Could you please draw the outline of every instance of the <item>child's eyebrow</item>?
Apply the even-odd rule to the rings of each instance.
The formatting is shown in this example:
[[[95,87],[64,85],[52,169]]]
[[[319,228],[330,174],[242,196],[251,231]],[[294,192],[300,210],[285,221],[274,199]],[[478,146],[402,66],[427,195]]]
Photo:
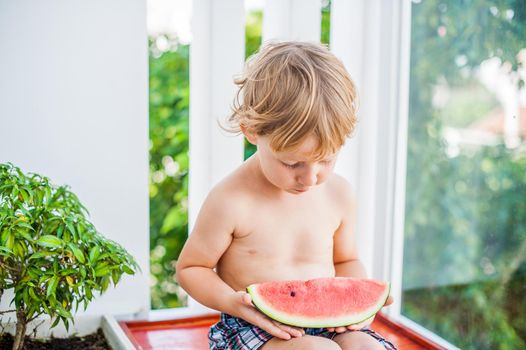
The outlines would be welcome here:
[[[315,160],[311,160],[313,159],[308,157],[310,156],[303,156],[295,157],[294,155],[286,154],[277,154],[278,158],[282,161],[292,162],[299,163],[311,162],[320,161],[328,161],[333,159],[336,157],[337,153],[327,155],[321,159]]]
[[[297,164],[298,163],[305,163],[310,161],[308,160],[296,160],[292,158],[289,158],[286,157],[282,158],[282,161],[289,162]],[[329,156],[321,159],[312,161],[312,162],[319,161],[329,161],[333,159],[335,157],[331,156]]]

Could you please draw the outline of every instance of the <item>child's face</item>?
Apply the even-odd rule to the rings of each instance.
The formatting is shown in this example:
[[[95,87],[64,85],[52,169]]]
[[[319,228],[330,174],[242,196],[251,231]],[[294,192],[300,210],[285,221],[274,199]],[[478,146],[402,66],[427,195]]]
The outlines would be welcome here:
[[[332,172],[336,161],[337,153],[329,156],[319,161],[311,160],[310,156],[316,148],[317,144],[317,140],[313,137],[307,138],[295,151],[281,152],[275,152],[270,148],[268,138],[260,135],[257,139],[258,155],[260,161],[261,169],[267,180],[280,189],[293,194],[300,194],[307,191],[311,188],[324,182]]]

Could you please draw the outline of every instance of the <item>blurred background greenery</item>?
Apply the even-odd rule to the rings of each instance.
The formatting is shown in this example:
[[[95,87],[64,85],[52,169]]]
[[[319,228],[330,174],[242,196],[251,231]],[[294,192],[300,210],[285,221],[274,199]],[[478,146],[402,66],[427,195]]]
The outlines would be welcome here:
[[[517,0],[424,0],[412,2],[412,23],[406,207],[404,243],[402,314],[463,349],[526,349],[526,303],[524,299],[526,288],[526,151],[524,135],[519,135],[519,142],[510,146],[500,130],[483,130],[490,120],[496,121],[504,108],[497,92],[481,82],[482,67],[493,58],[518,88],[524,85],[516,75],[520,66],[517,54],[526,47],[526,2]],[[186,297],[175,281],[174,265],[187,235],[188,127],[188,63],[189,45],[182,45],[176,38],[161,35],[150,38],[150,230],[152,308],[157,309],[185,305]],[[261,44],[262,12],[247,13],[246,25],[246,58],[255,52]],[[330,2],[325,1],[322,13],[322,42],[329,44]],[[254,152],[254,147],[245,142],[245,159]],[[487,131],[482,137],[476,131]]]
[[[518,53],[526,48],[526,2],[511,0],[444,1],[426,0],[412,2],[410,88],[403,277],[402,313],[462,349],[526,349],[526,304],[524,297],[526,286],[526,117],[520,108],[510,117],[519,119],[523,129],[518,131],[519,140],[507,140],[504,130],[506,105],[524,85],[517,72],[520,66]],[[484,77],[492,74],[493,78],[486,82]],[[510,89],[505,95],[499,90]]]

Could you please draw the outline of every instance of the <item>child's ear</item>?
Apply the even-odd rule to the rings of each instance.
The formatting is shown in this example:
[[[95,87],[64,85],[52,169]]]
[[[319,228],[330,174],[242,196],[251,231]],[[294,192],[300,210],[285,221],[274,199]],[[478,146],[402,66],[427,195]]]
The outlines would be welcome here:
[[[257,134],[250,132],[247,129],[242,123],[240,126],[241,131],[249,142],[254,145],[257,145]]]

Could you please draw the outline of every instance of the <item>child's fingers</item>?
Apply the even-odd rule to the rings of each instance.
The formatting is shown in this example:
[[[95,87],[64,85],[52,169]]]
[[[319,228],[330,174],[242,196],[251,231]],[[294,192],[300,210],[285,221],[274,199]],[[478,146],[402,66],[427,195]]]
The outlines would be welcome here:
[[[347,327],[350,330],[359,330],[364,328],[370,325],[374,320],[374,316],[372,316],[372,317],[358,324],[351,325]]]
[[[389,295],[384,305],[384,306],[388,306],[392,304],[394,302],[394,298],[390,295]]]
[[[238,300],[242,303],[241,304],[254,306],[252,304],[252,302],[251,295],[246,292],[242,291],[237,291],[239,292],[236,292]]]
[[[276,321],[272,321],[273,323],[281,329],[290,334],[291,336],[296,337],[300,337],[304,335],[305,333],[303,329],[301,328],[294,327],[280,323]]]
[[[242,300],[245,304],[250,305],[252,305],[252,300],[250,294],[249,294],[245,292],[243,292],[244,294],[242,296]]]
[[[248,322],[266,331],[273,336],[281,339],[288,340],[292,337],[298,337],[302,336],[302,332],[294,328],[274,321],[269,318],[257,310],[252,304],[250,295],[247,293],[242,291],[238,291],[236,297],[239,303],[245,306],[241,308],[242,312],[239,316]]]
[[[271,320],[262,314],[258,311],[254,311],[259,314],[255,318],[255,322],[250,322],[261,328],[269,333],[274,336],[281,339],[287,340],[291,339],[293,335],[289,332],[277,325]]]
[[[349,328],[341,326],[342,327],[331,327],[327,328],[327,331],[331,332],[342,333],[348,330]]]

